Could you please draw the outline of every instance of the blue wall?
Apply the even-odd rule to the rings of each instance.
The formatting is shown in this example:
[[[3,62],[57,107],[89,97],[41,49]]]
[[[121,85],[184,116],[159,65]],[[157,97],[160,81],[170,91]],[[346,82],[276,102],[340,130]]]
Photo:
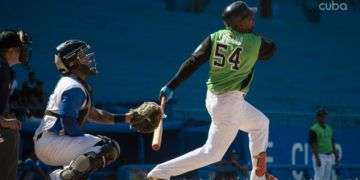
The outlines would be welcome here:
[[[1,1],[0,19],[1,23],[0,28],[21,27],[29,31],[33,36],[33,68],[46,83],[47,90],[51,91],[58,77],[53,62],[53,54],[55,46],[65,39],[74,38],[85,39],[96,49],[98,65],[101,73],[98,77],[92,78],[95,89],[96,100],[104,102],[114,101],[150,99],[156,97],[161,86],[174,74],[181,63],[208,34],[222,27],[220,16],[222,9],[229,1],[212,1],[204,13],[169,12],[165,10],[163,2],[159,0],[150,2],[145,0],[133,1],[83,1],[77,0],[64,2],[39,0],[35,1],[17,0],[13,1]],[[278,0],[273,2],[274,18],[270,20],[258,18],[256,31],[275,40],[278,47],[278,52],[271,62],[259,63],[256,71],[255,80],[248,98],[254,104],[262,110],[274,112],[297,111],[313,111],[317,105],[322,104],[330,106],[334,111],[341,112],[359,113],[360,68],[357,53],[360,47],[360,38],[358,34],[360,27],[358,23],[359,13],[355,11],[323,13],[320,23],[311,23],[306,20],[300,4],[293,1]],[[204,110],[205,84],[207,77],[207,69],[206,65],[176,91],[177,103],[174,108],[187,108]],[[192,96],[187,96],[191,92]]]
[[[95,88],[95,101],[107,103],[126,101],[142,101],[156,98],[161,87],[175,73],[182,62],[208,34],[222,27],[220,16],[222,10],[230,1],[213,0],[203,13],[188,13],[180,11],[170,12],[165,10],[162,0],[149,1],[145,0],[101,1],[89,0],[55,1],[39,0],[35,1],[16,0],[12,1],[0,1],[0,28],[23,28],[33,35],[33,50],[32,67],[37,73],[39,78],[44,81],[48,92],[51,92],[59,76],[53,63],[54,48],[62,41],[73,38],[84,39],[95,48],[100,75],[90,79]],[[258,63],[252,88],[247,98],[254,105],[265,112],[271,119],[270,139],[273,143],[269,151],[275,164],[291,163],[296,164],[305,164],[305,152],[309,153],[307,157],[307,164],[311,163],[309,149],[306,144],[307,131],[312,121],[313,115],[297,117],[293,114],[287,115],[282,112],[313,112],[319,104],[328,106],[331,114],[360,114],[360,108],[360,63],[358,53],[360,49],[360,26],[359,21],[360,15],[359,11],[333,12],[322,12],[320,23],[311,23],[306,20],[300,1],[282,0],[273,0],[273,19],[258,18],[256,31],[275,40],[278,50],[272,61]],[[204,105],[204,100],[206,91],[205,82],[207,78],[207,65],[206,64],[177,90],[173,107],[176,111],[169,119],[179,116],[180,119],[195,118],[208,119]],[[359,163],[359,158],[351,156],[358,153],[352,147],[360,137],[358,130],[359,118],[338,116],[337,118],[330,117],[330,122],[334,127],[338,141],[343,151],[343,159],[345,163]],[[24,79],[25,70],[19,68],[19,80]],[[291,157],[295,153],[296,163],[293,163]],[[349,126],[345,126],[350,118]],[[336,124],[342,121],[346,124]],[[256,5],[254,0],[250,4]]]

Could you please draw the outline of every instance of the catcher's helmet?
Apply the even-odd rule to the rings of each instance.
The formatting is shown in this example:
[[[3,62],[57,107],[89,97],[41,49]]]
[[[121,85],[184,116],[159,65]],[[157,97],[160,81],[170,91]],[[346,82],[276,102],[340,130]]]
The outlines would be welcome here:
[[[20,52],[19,59],[20,63],[24,64],[28,64],[30,59],[31,51],[30,44],[31,46],[31,38],[27,33],[22,30],[5,30],[0,33],[0,51],[2,52],[9,48],[19,48]]]
[[[96,63],[95,58],[95,54],[94,52],[90,52],[90,45],[80,40],[67,40],[56,47],[55,59],[55,63],[57,68],[63,75],[67,75],[72,73],[72,70],[78,69],[79,70],[83,73],[87,75],[93,75],[97,74]]]
[[[244,18],[248,16],[249,15],[255,14],[257,12],[257,8],[255,7],[249,7],[245,2],[241,1],[237,1],[232,3],[225,8],[223,12],[222,17],[226,25],[232,27],[233,25],[233,19],[236,17]]]

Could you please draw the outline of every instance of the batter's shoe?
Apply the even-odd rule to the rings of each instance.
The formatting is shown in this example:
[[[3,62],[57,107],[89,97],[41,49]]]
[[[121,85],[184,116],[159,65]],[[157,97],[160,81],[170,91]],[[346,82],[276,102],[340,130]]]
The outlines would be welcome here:
[[[265,176],[266,180],[278,180],[278,178],[268,173],[266,173]]]
[[[276,177],[272,175],[267,172],[267,157],[266,152],[264,152],[260,153],[260,154],[256,156],[257,160],[257,166],[255,172],[256,175],[261,177],[265,175],[266,180],[277,180],[277,178]]]
[[[255,174],[258,176],[264,176],[267,171],[267,157],[266,152],[263,152],[258,155],[254,157],[257,158],[257,166],[255,170]]]

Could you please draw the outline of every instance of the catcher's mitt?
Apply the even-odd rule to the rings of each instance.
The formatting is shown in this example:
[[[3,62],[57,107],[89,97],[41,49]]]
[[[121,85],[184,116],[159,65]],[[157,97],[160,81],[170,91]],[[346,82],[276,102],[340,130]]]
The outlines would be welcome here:
[[[137,132],[144,133],[150,133],[154,131],[158,126],[162,117],[162,112],[160,107],[157,103],[153,102],[144,102],[143,104],[138,107],[134,109],[130,109],[129,113],[133,116],[131,118],[129,122],[129,123],[133,129],[134,128]]]

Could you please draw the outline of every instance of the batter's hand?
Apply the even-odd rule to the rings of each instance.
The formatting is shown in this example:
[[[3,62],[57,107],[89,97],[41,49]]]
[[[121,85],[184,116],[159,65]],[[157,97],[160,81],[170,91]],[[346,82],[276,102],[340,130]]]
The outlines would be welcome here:
[[[161,98],[164,96],[166,99],[166,101],[170,100],[172,97],[174,93],[174,91],[170,88],[167,86],[165,86],[161,88],[160,92],[160,96],[159,97],[161,102]]]
[[[340,160],[338,156],[335,158],[335,165],[338,166],[339,166],[340,162]]]
[[[321,162],[319,158],[316,158],[316,163],[317,167],[320,167],[321,166]]]

